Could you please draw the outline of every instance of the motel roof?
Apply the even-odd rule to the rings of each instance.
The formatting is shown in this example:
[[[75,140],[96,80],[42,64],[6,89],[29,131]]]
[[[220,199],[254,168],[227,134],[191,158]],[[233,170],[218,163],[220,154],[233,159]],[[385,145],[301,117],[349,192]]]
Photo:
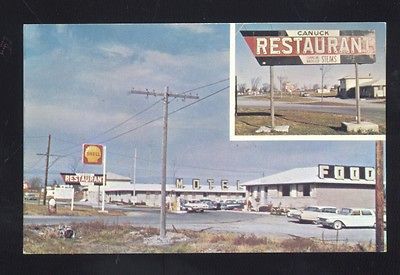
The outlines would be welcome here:
[[[286,171],[282,172],[265,177],[241,183],[240,185],[245,186],[273,185],[280,184],[294,184],[311,183],[350,184],[355,184],[374,185],[376,181],[368,181],[363,179],[357,180],[346,179],[340,180],[335,179],[331,178],[323,178],[323,179],[318,176],[318,166],[314,167],[296,168]]]

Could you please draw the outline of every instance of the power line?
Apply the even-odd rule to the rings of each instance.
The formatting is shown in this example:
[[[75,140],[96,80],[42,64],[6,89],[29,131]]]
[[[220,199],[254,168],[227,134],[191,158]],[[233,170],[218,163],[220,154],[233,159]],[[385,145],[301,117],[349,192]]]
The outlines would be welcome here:
[[[189,168],[203,170],[217,171],[226,172],[245,173],[248,174],[258,174],[264,172],[260,170],[259,171],[237,170],[238,169],[233,170],[227,169],[217,168],[203,167],[199,166],[183,165],[176,165],[176,168]],[[144,161],[151,162],[157,164],[161,163],[157,160],[145,158],[141,157],[137,157],[137,159]],[[131,159],[134,157],[123,154],[114,152],[108,152],[108,153],[113,155],[117,155]]]
[[[161,116],[154,119],[136,127],[127,131],[121,133],[116,136],[113,137],[106,140],[102,141],[102,143],[108,142],[129,133],[139,129],[145,126],[163,118],[163,116]],[[172,112],[168,113],[168,116],[177,112],[193,105],[210,97],[230,87],[228,86],[225,87],[205,97],[195,101],[182,107],[177,109]]]
[[[124,124],[135,117],[147,111],[163,100],[161,99],[160,99],[148,107],[142,110],[114,126],[105,131],[98,134],[97,135],[90,138],[86,138],[85,140],[93,139],[110,132],[111,131],[115,129]],[[220,80],[201,86],[181,92],[180,94],[185,94],[194,91],[198,90],[215,85],[222,82],[229,80],[229,78],[225,78],[225,79]],[[74,142],[70,142],[57,138],[58,139],[65,142],[73,144],[77,145],[72,147],[62,149],[56,153],[58,153],[70,150],[83,145],[81,144],[77,144]],[[158,118],[142,125],[141,127],[145,126],[153,122],[162,118],[163,117],[158,117]],[[108,141],[110,140],[105,140],[107,141],[103,141],[103,143]],[[120,134],[124,136],[125,133]],[[119,137],[120,135],[116,136]],[[133,129],[136,130],[136,128]],[[111,140],[115,138],[110,139]],[[176,99],[175,97],[174,100]]]

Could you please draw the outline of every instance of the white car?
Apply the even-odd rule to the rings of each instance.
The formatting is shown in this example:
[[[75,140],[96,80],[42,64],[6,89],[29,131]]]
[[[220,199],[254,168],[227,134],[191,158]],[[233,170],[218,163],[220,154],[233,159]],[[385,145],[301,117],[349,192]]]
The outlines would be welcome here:
[[[296,212],[291,214],[291,218],[297,219],[300,223],[305,222],[312,222],[316,223],[318,219],[319,216],[323,217],[327,214],[337,213],[337,208],[332,206],[310,206],[308,207],[307,207],[302,210],[299,210],[296,214]]]
[[[197,200],[190,200],[183,205],[183,209],[184,209],[188,212],[204,212],[204,210],[209,208],[208,204],[205,203]]]
[[[338,214],[334,214],[327,216],[322,217],[318,217],[318,223],[322,224],[322,226],[326,227],[330,227],[334,229],[339,230],[345,227],[374,227],[375,225],[376,219],[374,211],[370,209],[360,208],[342,208]]]

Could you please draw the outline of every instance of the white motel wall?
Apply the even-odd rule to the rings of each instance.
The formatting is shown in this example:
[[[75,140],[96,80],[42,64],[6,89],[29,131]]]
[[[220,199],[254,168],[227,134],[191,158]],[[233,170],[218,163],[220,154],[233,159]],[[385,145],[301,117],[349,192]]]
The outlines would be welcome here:
[[[151,206],[159,207],[161,199],[161,184],[146,184],[138,183],[132,184],[130,178],[111,173],[107,173],[107,182],[104,188],[105,194],[105,201],[109,203],[115,202],[132,203],[142,203]],[[179,198],[189,200],[196,200],[205,198],[217,201],[229,199],[244,199],[246,193],[245,190],[238,190],[237,186],[229,185],[222,187],[221,185],[215,184],[211,190],[208,185],[202,185],[198,187],[193,187],[192,184],[185,184],[183,188],[172,184],[166,184],[167,202],[175,202]],[[94,203],[101,202],[102,198],[103,186],[97,185],[89,184],[85,192],[84,197],[89,201]]]
[[[306,168],[297,168],[265,177],[242,183],[241,185],[246,188],[246,199],[249,200],[254,208],[271,203],[275,206],[281,205],[283,207],[303,207],[313,205],[335,206],[339,208],[344,207],[356,207],[375,208],[375,176],[373,173],[373,180],[342,178],[344,179],[326,178],[321,178],[319,171],[319,167],[308,167]]]

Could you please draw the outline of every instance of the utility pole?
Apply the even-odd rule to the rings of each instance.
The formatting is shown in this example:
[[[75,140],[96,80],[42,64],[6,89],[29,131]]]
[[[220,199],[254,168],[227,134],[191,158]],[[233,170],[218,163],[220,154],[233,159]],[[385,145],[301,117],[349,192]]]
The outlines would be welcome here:
[[[376,252],[384,252],[384,222],[383,218],[384,214],[384,199],[383,176],[383,141],[379,139],[376,143],[376,180],[375,187],[376,221]]]
[[[41,153],[36,154],[39,155],[45,155],[46,157],[45,177],[45,182],[43,198],[43,205],[46,205],[47,187],[48,179],[49,161],[49,157],[52,156],[62,157],[58,155],[50,155],[51,136],[50,134],[49,134],[48,138],[48,142],[47,151],[45,154]]]
[[[136,169],[137,155],[137,151],[135,147],[134,152],[134,165],[133,170],[134,168],[133,175],[133,181],[134,187],[133,185],[134,189],[134,196],[136,196],[135,192],[136,186]]]
[[[164,239],[166,235],[166,207],[165,209],[166,201],[166,179],[167,145],[167,141],[168,119],[168,101],[169,97],[188,99],[197,99],[200,97],[190,95],[170,93],[167,86],[164,93],[160,93],[147,91],[137,91],[133,90],[129,93],[136,94],[158,96],[162,96],[164,104],[163,107],[163,128],[162,151],[162,168],[161,179],[162,177],[161,186],[161,200],[160,209],[161,207],[160,216],[160,238]]]

